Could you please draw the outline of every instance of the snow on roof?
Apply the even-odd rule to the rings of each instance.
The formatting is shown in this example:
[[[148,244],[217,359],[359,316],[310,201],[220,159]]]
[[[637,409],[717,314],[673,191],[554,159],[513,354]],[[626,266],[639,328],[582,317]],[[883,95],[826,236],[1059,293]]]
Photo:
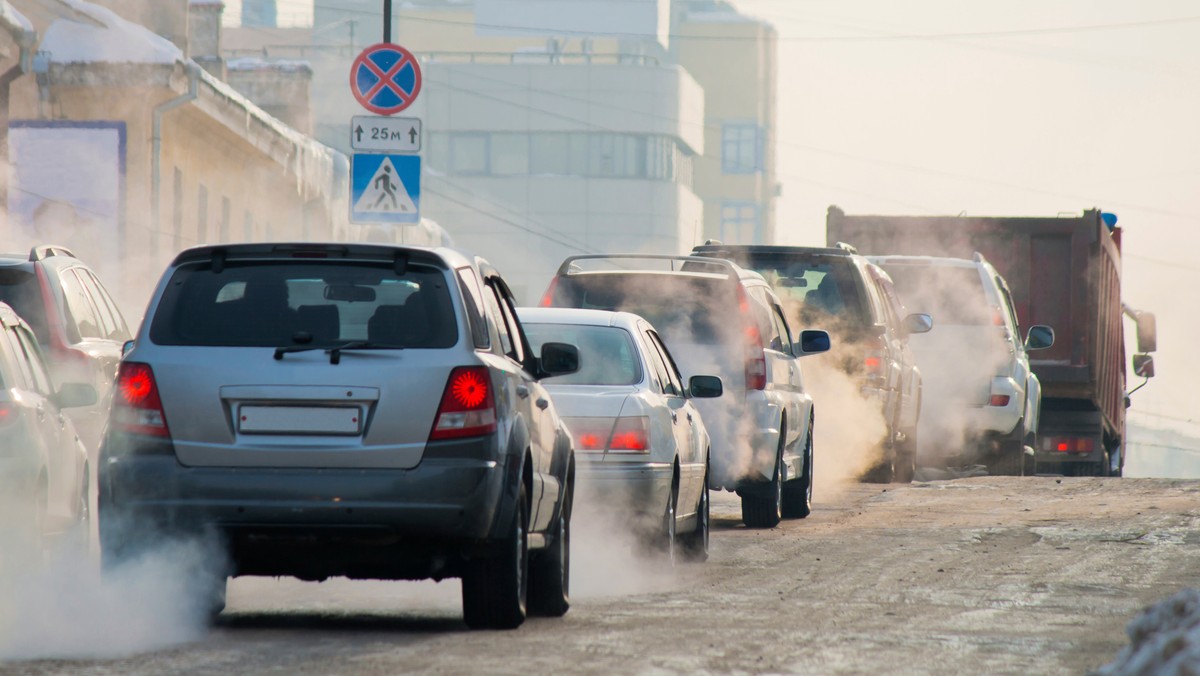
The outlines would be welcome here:
[[[766,23],[758,19],[741,14],[734,10],[716,9],[718,10],[707,11],[703,10],[686,12],[685,19],[688,22],[699,23]]]
[[[5,0],[0,0],[0,23],[11,32],[15,29],[28,33],[32,33],[35,30],[33,24],[10,4]]]
[[[142,26],[123,19],[110,10],[83,0],[58,0],[81,14],[99,22],[100,27],[65,18],[55,20],[46,31],[39,50],[48,52],[52,63],[136,63],[171,64],[184,59],[182,51],[172,43]]]
[[[227,69],[231,71],[254,71],[261,70],[290,72],[307,71],[312,72],[311,62],[304,60],[276,59],[267,59],[260,57],[240,57],[242,58],[231,59],[226,62]]]

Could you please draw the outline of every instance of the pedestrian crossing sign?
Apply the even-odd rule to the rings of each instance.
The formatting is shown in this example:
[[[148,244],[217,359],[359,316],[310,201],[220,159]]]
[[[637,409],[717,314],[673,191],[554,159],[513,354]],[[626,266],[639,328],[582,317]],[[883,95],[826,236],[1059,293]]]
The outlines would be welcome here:
[[[356,154],[352,158],[351,185],[351,222],[361,224],[420,223],[420,155]]]

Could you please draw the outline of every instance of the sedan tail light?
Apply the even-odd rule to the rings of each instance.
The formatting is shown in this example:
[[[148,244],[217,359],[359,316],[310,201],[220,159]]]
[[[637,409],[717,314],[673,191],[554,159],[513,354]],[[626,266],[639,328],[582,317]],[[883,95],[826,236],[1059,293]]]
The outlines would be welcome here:
[[[157,385],[150,365],[136,362],[125,362],[120,365],[112,410],[112,420],[115,427],[129,433],[163,437],[170,436]]]
[[[618,418],[600,417],[577,417],[564,419],[573,436],[576,451],[585,452],[637,453],[648,453],[650,449],[649,437],[650,433],[649,418],[645,416],[627,416]]]
[[[492,433],[497,429],[496,407],[489,371],[485,366],[460,366],[451,372],[439,406],[429,438],[430,441],[480,436]]]
[[[14,423],[18,420],[20,414],[18,406],[11,402],[0,402],[0,427],[5,427]]]

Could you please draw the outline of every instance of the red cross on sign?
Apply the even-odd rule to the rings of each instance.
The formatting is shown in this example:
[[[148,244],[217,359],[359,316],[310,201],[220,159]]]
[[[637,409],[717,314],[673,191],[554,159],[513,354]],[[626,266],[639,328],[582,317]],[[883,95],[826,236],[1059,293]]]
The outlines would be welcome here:
[[[395,44],[381,43],[367,48],[354,60],[350,74],[350,86],[355,97],[364,108],[379,115],[391,115],[403,110],[414,102],[421,88],[422,77],[419,65],[414,55],[406,49]]]

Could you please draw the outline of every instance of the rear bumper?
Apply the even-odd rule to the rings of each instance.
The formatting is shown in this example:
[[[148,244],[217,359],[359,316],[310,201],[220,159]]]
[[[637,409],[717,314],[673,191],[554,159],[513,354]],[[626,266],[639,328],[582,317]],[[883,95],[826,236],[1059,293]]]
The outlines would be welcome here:
[[[188,467],[179,463],[167,442],[154,442],[140,454],[105,452],[99,468],[98,507],[101,548],[107,562],[155,545],[155,540],[214,533],[229,547],[235,574],[293,575],[314,579],[335,575],[410,578],[453,576],[455,560],[488,550],[491,543],[503,537],[501,524],[508,524],[520,484],[520,466],[494,453],[494,437],[448,442],[448,448],[410,470]],[[379,553],[367,564],[352,550],[367,544]],[[384,559],[396,561],[391,573],[376,569]],[[259,549],[272,548],[282,555],[264,557]],[[299,549],[309,554],[293,556]]]
[[[576,476],[577,480],[577,494],[576,509],[620,519],[632,519],[641,529],[660,527],[670,493],[673,474],[673,464],[665,462],[608,461],[604,462],[589,461],[581,454],[577,454]]]

